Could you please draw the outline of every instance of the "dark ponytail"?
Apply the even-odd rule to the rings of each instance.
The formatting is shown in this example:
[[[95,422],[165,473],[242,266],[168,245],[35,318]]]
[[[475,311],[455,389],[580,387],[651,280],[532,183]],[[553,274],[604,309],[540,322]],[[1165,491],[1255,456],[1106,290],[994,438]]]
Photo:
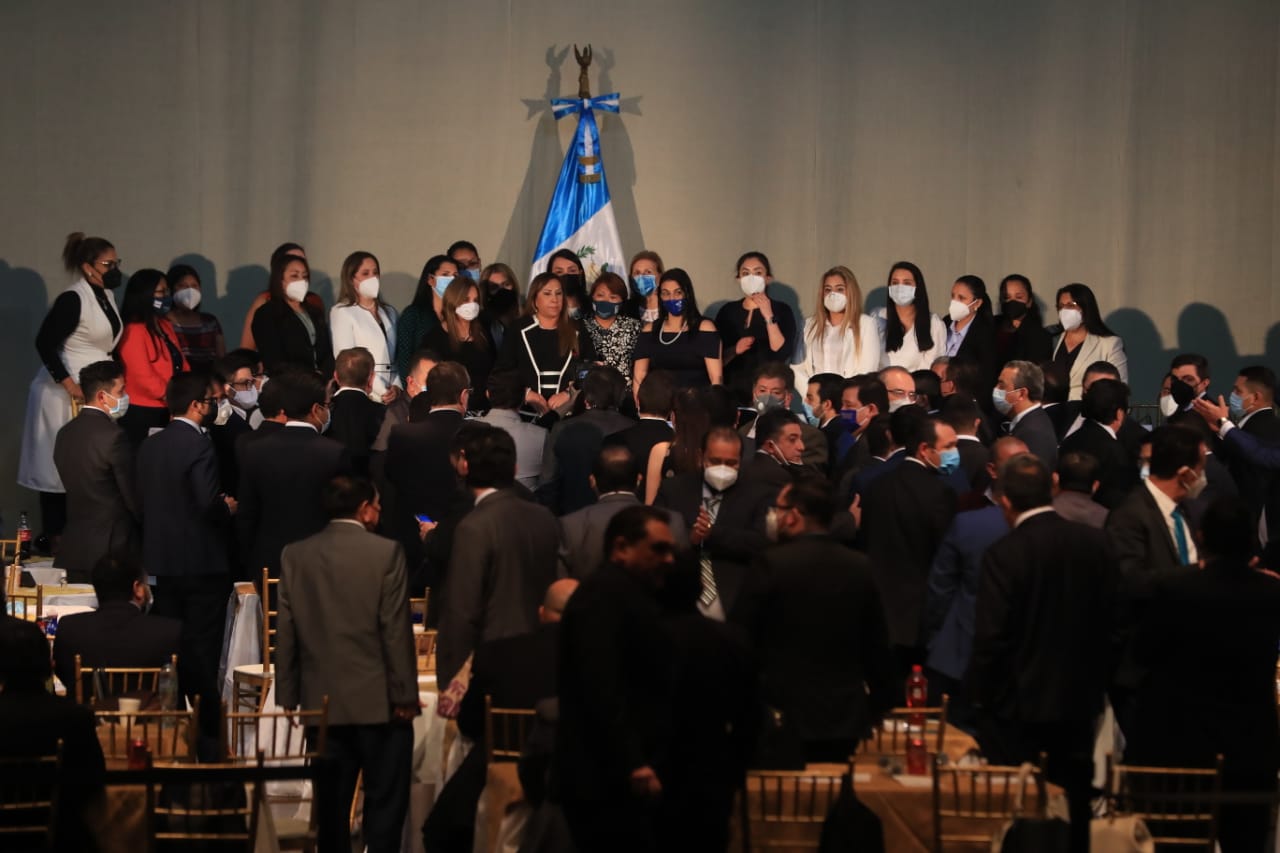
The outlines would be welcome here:
[[[93,264],[102,253],[115,248],[111,243],[101,237],[88,237],[82,232],[74,232],[68,235],[62,254],[62,258],[67,271],[74,273],[79,272],[83,264]]]

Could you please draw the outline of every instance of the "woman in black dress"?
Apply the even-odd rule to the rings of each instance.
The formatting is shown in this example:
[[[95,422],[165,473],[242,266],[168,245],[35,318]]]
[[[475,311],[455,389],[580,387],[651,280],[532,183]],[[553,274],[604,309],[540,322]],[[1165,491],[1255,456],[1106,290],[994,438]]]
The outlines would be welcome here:
[[[771,361],[789,364],[795,349],[796,327],[794,315],[790,307],[784,303],[771,300],[766,291],[773,279],[769,260],[763,253],[754,251],[741,255],[735,268],[744,299],[725,304],[717,315],[715,324],[724,347],[724,382],[737,394],[745,394],[759,365]]]
[[[552,410],[567,411],[573,399],[569,387],[576,377],[575,362],[591,362],[596,358],[589,337],[581,332],[579,325],[568,318],[565,294],[559,278],[551,273],[542,273],[535,277],[529,289],[529,297],[523,317],[507,334],[495,366],[496,371],[514,370],[518,372],[526,386],[525,404],[540,415]]]
[[[309,289],[309,266],[307,260],[294,255],[283,255],[273,260],[269,283],[270,300],[259,308],[252,321],[252,333],[266,373],[274,374],[291,367],[318,374],[327,379],[334,371],[334,359],[325,311],[307,301]]]
[[[1012,360],[1021,360],[1041,364],[1052,357],[1052,338],[1044,328],[1040,310],[1035,299],[1031,283],[1027,277],[1019,274],[1010,274],[1001,281],[999,292],[1001,312],[997,319],[995,338],[996,362],[1000,367]]]
[[[426,336],[422,346],[441,355],[444,359],[460,363],[467,369],[471,382],[470,408],[478,413],[488,410],[487,396],[488,378],[494,364],[495,349],[489,330],[489,323],[481,315],[479,286],[467,276],[457,276],[446,288],[442,302],[443,324],[435,327]]]
[[[723,377],[720,340],[714,323],[700,315],[691,279],[683,269],[675,268],[662,274],[659,284],[660,303],[658,320],[645,326],[637,342],[633,372],[633,388],[638,389],[649,370],[663,370],[671,373],[676,387],[681,388],[721,384]]]

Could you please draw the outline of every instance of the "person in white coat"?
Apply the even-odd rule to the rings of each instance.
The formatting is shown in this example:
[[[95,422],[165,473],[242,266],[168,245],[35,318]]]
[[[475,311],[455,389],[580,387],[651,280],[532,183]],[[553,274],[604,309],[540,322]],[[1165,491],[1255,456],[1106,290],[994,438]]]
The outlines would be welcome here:
[[[901,367],[909,371],[929,370],[937,358],[946,355],[946,328],[942,320],[930,311],[927,289],[923,274],[915,264],[901,260],[891,267],[888,282],[889,305],[887,309],[877,309],[874,316],[878,319],[883,349],[881,367]]]
[[[1095,297],[1090,287],[1080,283],[1071,283],[1059,289],[1056,296],[1056,306],[1062,330],[1055,343],[1052,360],[1062,374],[1070,376],[1069,400],[1082,400],[1084,376],[1089,366],[1101,360],[1113,365],[1119,373],[1120,381],[1128,383],[1127,358],[1122,339],[1105,325]]]
[[[53,451],[57,432],[73,418],[73,404],[84,404],[84,396],[78,383],[81,369],[95,362],[109,360],[124,327],[112,293],[123,282],[119,256],[110,241],[76,232],[68,236],[62,255],[67,271],[77,278],[55,299],[34,340],[42,364],[31,384],[28,397],[18,475],[18,484],[39,493],[44,533],[53,540],[61,533],[66,517],[66,493],[54,462]],[[122,409],[127,408],[127,395],[116,404]]]
[[[824,273],[820,281],[815,314],[806,320],[803,333],[804,357],[795,368],[797,389],[805,389],[813,376],[829,372],[846,378],[879,371],[882,356],[880,334],[875,319],[863,313],[863,298],[859,284],[851,270],[844,266],[836,266]]]
[[[380,265],[376,256],[368,252],[358,251],[349,255],[342,264],[339,300],[331,310],[329,320],[334,356],[346,349],[363,346],[374,356],[375,367],[371,397],[377,401],[390,404],[402,391],[402,383],[396,368],[396,336],[397,312],[380,298]]]

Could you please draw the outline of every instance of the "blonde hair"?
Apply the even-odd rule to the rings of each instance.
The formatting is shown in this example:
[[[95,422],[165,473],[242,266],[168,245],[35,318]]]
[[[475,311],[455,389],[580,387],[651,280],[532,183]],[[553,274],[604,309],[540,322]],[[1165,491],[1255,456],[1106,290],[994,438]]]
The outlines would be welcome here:
[[[861,353],[861,316],[863,312],[863,300],[859,284],[853,272],[843,265],[838,265],[824,272],[819,280],[817,295],[817,309],[814,316],[814,321],[810,334],[810,346],[820,346],[830,319],[829,312],[824,303],[824,291],[826,278],[834,276],[842,279],[846,287],[847,302],[841,328],[852,333],[855,347],[855,353]]]
[[[373,260],[380,276],[380,262],[376,256],[366,251],[357,251],[350,254],[343,262],[340,275],[340,285],[338,303],[342,305],[353,305],[358,304],[358,294],[354,280],[355,275],[366,260]],[[380,293],[376,300],[380,305],[385,305]]]
[[[563,283],[557,275],[545,271],[535,276],[529,286],[527,301],[522,315],[537,320],[537,297],[541,290],[553,281],[562,288],[561,308],[557,320],[559,351],[562,357],[578,350],[578,324],[568,316],[568,296],[564,292]]]
[[[468,301],[468,292],[474,288],[477,293],[477,301],[479,301],[479,285],[466,276],[457,276],[446,289],[442,299],[442,308],[444,323],[450,342],[455,349],[459,348],[463,342],[459,332],[460,319],[456,313],[456,308]],[[486,337],[481,329],[481,321],[479,317],[471,322],[471,341],[480,348],[487,348]]]

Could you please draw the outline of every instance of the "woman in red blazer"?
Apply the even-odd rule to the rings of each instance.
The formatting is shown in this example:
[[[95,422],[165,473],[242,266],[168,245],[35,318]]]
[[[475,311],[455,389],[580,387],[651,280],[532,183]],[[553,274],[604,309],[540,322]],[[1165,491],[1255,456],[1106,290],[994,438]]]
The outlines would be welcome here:
[[[168,381],[177,373],[189,371],[190,367],[180,347],[176,333],[166,316],[172,305],[169,285],[162,271],[154,269],[141,269],[129,277],[121,311],[124,327],[116,353],[124,368],[125,391],[129,401],[127,410],[120,420],[120,425],[135,448],[146,438],[152,428],[162,428],[170,421],[164,397]]]

